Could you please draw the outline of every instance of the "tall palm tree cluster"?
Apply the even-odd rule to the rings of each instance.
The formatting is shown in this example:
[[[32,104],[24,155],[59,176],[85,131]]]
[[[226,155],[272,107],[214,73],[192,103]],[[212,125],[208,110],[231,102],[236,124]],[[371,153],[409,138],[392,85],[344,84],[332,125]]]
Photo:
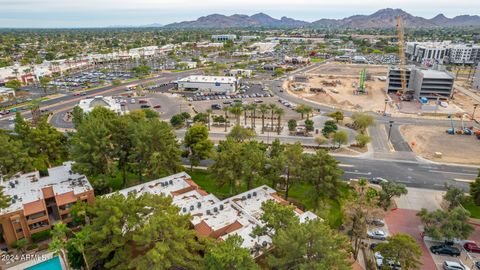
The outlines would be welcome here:
[[[279,107],[274,104],[260,104],[259,107],[256,103],[251,104],[247,104],[243,105],[239,103],[235,103],[235,104],[229,107],[224,107],[223,110],[225,114],[225,118],[228,119],[228,115],[229,113],[234,116],[237,125],[240,125],[242,113],[244,118],[244,125],[247,126],[248,122],[248,118],[250,118],[250,125],[253,130],[256,126],[256,119],[259,112],[262,120],[262,126],[261,131],[262,135],[267,128],[265,124],[265,119],[270,117],[270,125],[268,128],[273,131],[274,130],[279,134],[281,133],[282,127],[281,125],[282,117],[285,113],[284,109]],[[225,123],[225,133],[227,130],[227,123]],[[274,126],[274,122],[275,118],[277,121],[276,126]]]

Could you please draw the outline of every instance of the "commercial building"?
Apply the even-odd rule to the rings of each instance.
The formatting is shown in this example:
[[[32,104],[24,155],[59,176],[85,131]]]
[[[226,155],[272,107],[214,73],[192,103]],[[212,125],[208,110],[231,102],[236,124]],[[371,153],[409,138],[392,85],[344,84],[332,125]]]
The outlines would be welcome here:
[[[29,173],[15,175],[9,179],[1,178],[0,184],[4,189],[4,194],[11,198],[11,204],[6,208],[0,210],[0,223],[2,236],[6,243],[10,246],[16,241],[24,238],[31,239],[32,234],[44,231],[49,229],[58,222],[70,223],[73,220],[70,214],[71,208],[76,201],[83,201],[89,203],[93,203],[95,199],[93,189],[85,175],[76,174],[72,172],[71,168],[72,162],[66,162],[61,166],[55,167],[41,172],[37,171]]]
[[[184,172],[118,191],[125,196],[132,193],[139,195],[143,193],[161,194],[173,197],[172,203],[179,207],[180,214],[190,214],[192,217],[191,223],[199,236],[211,237],[217,239],[225,239],[232,235],[239,235],[243,238],[242,247],[249,249],[253,258],[261,255],[262,247],[269,247],[272,241],[269,236],[252,236],[253,229],[257,226],[263,226],[260,218],[263,213],[261,207],[263,202],[270,200],[281,204],[288,205],[289,203],[279,196],[276,191],[264,185],[221,201],[217,197],[202,190],[191,178],[188,174]],[[302,223],[308,220],[316,219],[318,217],[311,212],[304,212],[296,207],[295,213]]]
[[[465,43],[458,44],[447,41],[442,42],[407,42],[405,52],[409,60],[426,65],[430,66],[437,63],[441,64],[445,63],[456,64],[472,64],[480,62],[480,46],[475,44]]]
[[[177,63],[177,69],[193,69],[197,67],[197,62],[191,61],[181,61]]]
[[[96,96],[93,98],[89,98],[81,100],[80,101],[78,105],[83,111],[85,113],[90,113],[94,108],[99,106],[107,108],[120,115],[122,114],[121,104],[114,99],[110,96],[106,97],[100,96]]]
[[[231,69],[233,70],[229,70],[228,74],[230,75],[228,76],[237,76],[250,78],[252,75],[252,70],[246,69]]]
[[[480,90],[480,64],[478,64],[476,70],[473,80],[473,84],[472,84],[474,89],[479,90]]]
[[[223,42],[231,40],[231,41],[235,41],[237,38],[237,36],[233,34],[224,34],[220,35],[213,35],[211,36],[212,40],[217,41]]]
[[[193,75],[178,80],[176,81],[178,89],[183,90],[197,91],[208,92],[236,92],[239,81],[235,77],[219,76],[203,76]]]
[[[261,54],[266,53],[270,53],[275,51],[275,47],[280,44],[279,43],[279,42],[255,42],[257,43],[253,43],[249,48],[252,50],[256,50],[255,51]]]
[[[300,57],[294,57],[286,56],[285,55],[284,60],[286,63],[297,64],[306,64],[310,63],[310,58],[308,57],[304,57],[298,56]]]
[[[406,84],[406,88],[408,92],[412,94],[414,98],[418,99],[422,98],[434,99],[439,98],[446,99],[450,98],[453,92],[454,76],[450,72],[430,69],[422,69],[414,67],[409,67],[405,70]],[[391,67],[388,72],[386,87],[386,92],[388,93],[397,92],[402,90],[401,81],[401,73],[399,67]]]
[[[13,99],[14,97],[15,99],[15,91],[13,89],[5,87],[0,87],[0,102],[8,101]]]

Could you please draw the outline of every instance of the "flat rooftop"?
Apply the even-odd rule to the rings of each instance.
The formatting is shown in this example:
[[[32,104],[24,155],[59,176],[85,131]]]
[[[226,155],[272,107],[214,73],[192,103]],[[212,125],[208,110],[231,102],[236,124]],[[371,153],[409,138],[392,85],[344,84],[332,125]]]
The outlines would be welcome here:
[[[48,169],[50,175],[41,177],[38,171],[24,174],[17,174],[7,180],[2,178],[0,185],[4,187],[4,194],[10,196],[12,199],[9,207],[0,210],[1,214],[9,213],[23,209],[24,205],[44,198],[42,188],[49,187],[53,188],[54,195],[58,195],[67,193],[73,191],[73,194],[77,195],[93,189],[86,176],[71,172],[71,166],[73,162],[66,162],[61,166],[55,167]]]
[[[454,76],[445,71],[441,71],[428,69],[422,69],[420,70],[419,70],[423,75],[425,79],[454,79]]]
[[[201,83],[234,83],[237,81],[235,77],[225,76],[201,76],[193,75],[178,80],[177,82],[182,82]]]

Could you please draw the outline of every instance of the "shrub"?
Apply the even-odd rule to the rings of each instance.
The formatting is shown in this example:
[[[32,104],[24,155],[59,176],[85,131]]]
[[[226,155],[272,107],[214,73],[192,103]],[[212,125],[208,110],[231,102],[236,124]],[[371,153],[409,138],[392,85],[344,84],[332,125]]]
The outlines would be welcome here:
[[[31,235],[32,242],[36,243],[49,239],[50,235],[50,230],[46,230],[44,231],[38,232]]]
[[[38,244],[36,243],[34,243],[32,244],[28,246],[27,246],[26,250],[29,250],[27,251],[32,250],[38,248]]]
[[[335,122],[331,120],[329,120],[325,122],[324,127],[322,130],[322,134],[326,137],[330,137],[328,136],[332,133],[335,133],[338,129],[338,128]]]
[[[361,134],[358,134],[355,138],[356,141],[358,146],[361,147],[363,147],[371,141],[371,138],[369,136]]]
[[[292,119],[288,121],[288,127],[289,131],[293,132],[293,130],[294,132],[297,126],[297,124],[296,120]]]

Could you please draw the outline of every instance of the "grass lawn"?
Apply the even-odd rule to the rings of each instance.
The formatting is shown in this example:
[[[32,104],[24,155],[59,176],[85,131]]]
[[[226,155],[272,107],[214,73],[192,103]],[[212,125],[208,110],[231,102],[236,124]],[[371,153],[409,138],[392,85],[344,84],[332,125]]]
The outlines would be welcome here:
[[[223,199],[231,196],[229,192],[229,186],[227,184],[222,187],[218,187],[214,177],[209,172],[201,170],[194,170],[193,172],[187,171],[187,172],[198,185],[207,192],[213,194],[219,198]],[[310,184],[299,184],[292,187],[289,192],[289,199],[301,208],[307,210],[313,210],[313,204],[308,195],[308,191],[312,188]],[[342,224],[343,220],[342,205],[341,201],[326,199],[325,202],[326,205],[322,208],[326,209],[322,216],[328,220],[329,225],[333,228],[337,228]],[[344,184],[339,190],[343,198],[348,197],[349,189],[348,185]],[[240,193],[247,190],[246,186],[242,184],[238,191]],[[258,186],[262,183],[254,183],[254,187]],[[283,195],[280,191],[279,194]]]
[[[462,203],[462,205],[465,209],[469,211],[471,215],[471,218],[480,219],[480,206],[478,206],[471,200],[466,200],[466,202]]]
[[[312,58],[311,57],[310,62],[315,63],[321,62],[325,60],[326,59],[320,58]]]

